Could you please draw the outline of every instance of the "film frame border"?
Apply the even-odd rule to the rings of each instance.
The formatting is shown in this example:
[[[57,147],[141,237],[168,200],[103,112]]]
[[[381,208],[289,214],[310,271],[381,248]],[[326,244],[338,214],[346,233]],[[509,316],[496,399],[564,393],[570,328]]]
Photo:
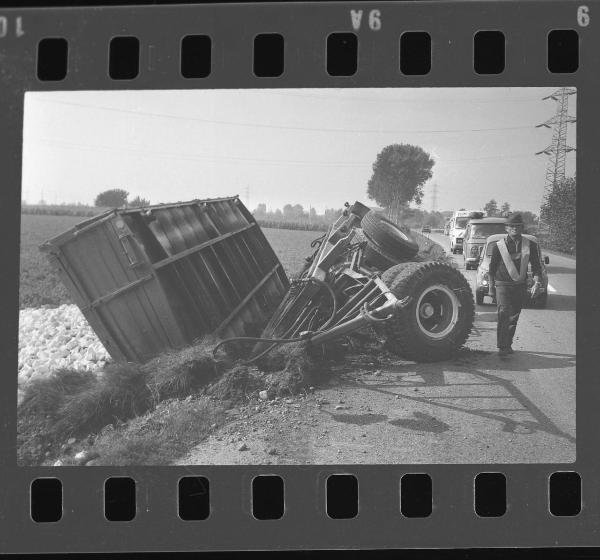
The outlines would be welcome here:
[[[596,397],[599,382],[594,375],[600,352],[597,344],[600,329],[594,321],[593,306],[577,308],[577,461],[572,464],[392,465],[129,467],[17,467],[15,448],[16,416],[16,333],[18,329],[18,252],[22,141],[23,97],[24,91],[300,87],[417,87],[572,86],[578,89],[577,170],[582,185],[593,184],[600,168],[593,151],[600,143],[600,112],[594,104],[600,90],[600,76],[594,72],[594,52],[600,52],[600,38],[593,25],[578,27],[577,12],[582,3],[529,1],[327,3],[149,6],[93,8],[9,9],[0,13],[11,22],[22,16],[24,35],[9,34],[0,41],[3,114],[0,119],[5,141],[0,159],[6,186],[0,193],[6,216],[0,224],[2,260],[9,270],[0,305],[3,321],[0,354],[6,357],[0,395],[3,428],[0,432],[0,549],[4,552],[215,550],[319,548],[480,547],[595,546],[600,541],[595,530],[600,517],[596,468],[599,462]],[[578,191],[578,236],[590,241],[577,249],[581,267],[577,288],[586,291],[586,279],[598,277],[597,248],[592,225],[599,206],[590,187]],[[286,511],[277,522],[255,520],[250,510],[252,477],[261,474],[279,474],[285,481]],[[103,482],[110,476],[130,476],[137,481],[137,516],[129,523],[107,522],[102,515]],[[324,480],[331,474],[353,473],[359,480],[359,516],[345,520],[330,519],[325,512]],[[63,483],[63,517],[58,523],[34,523],[29,514],[29,485],[37,477],[59,477]],[[548,477],[556,471],[577,471],[582,479],[582,511],[575,517],[555,517],[548,511]],[[211,485],[211,514],[204,522],[181,521],[177,515],[177,481],[183,476],[207,476]],[[480,472],[501,472],[506,476],[508,509],[503,517],[480,518],[473,507],[473,480]],[[256,77],[252,72],[251,37],[262,32],[280,33],[286,41],[285,70],[280,77]],[[432,37],[432,64],[429,74],[404,76],[398,70],[398,41],[402,31],[427,31]],[[399,486],[402,475],[427,472],[433,480],[433,513],[427,518],[405,518],[400,513]],[[549,74],[546,65],[546,36],[552,29],[576,29],[579,34],[579,69],[571,74]],[[475,32],[485,29],[503,30],[507,40],[505,67],[501,74],[475,74],[471,51]],[[213,58],[210,76],[188,80],[179,74],[179,39],[188,34],[206,34],[212,37]],[[69,68],[65,79],[59,82],[40,82],[35,77],[37,41],[50,36],[69,39]],[[358,35],[358,69],[354,76],[328,76],[325,65],[325,38],[331,32],[352,32]],[[140,72],[135,80],[111,80],[107,74],[108,42],[115,35],[137,36],[140,41]],[[350,9],[381,10],[382,29],[351,29]],[[154,46],[153,68],[147,68],[148,46]],[[599,2],[586,1],[592,14]]]

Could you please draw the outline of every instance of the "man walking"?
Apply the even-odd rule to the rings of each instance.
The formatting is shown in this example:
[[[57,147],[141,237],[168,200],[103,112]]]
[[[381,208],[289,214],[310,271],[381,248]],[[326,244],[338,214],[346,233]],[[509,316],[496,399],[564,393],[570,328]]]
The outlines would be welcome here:
[[[532,292],[536,293],[540,286],[541,270],[539,251],[537,244],[522,236],[524,226],[521,215],[517,213],[508,217],[505,224],[507,236],[497,242],[493,249],[489,270],[490,296],[496,296],[498,312],[497,337],[497,343],[500,357],[512,353],[512,342],[521,310],[527,298],[527,286],[526,282],[528,266],[530,262],[534,281]]]

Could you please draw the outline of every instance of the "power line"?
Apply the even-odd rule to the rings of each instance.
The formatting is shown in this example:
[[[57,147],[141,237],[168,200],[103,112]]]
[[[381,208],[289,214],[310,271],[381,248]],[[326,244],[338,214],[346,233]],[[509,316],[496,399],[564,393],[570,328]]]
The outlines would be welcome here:
[[[42,101],[83,108],[130,114],[138,116],[147,116],[177,120],[202,122],[208,124],[217,124],[229,126],[238,126],[243,127],[301,131],[310,132],[355,133],[396,134],[423,134],[446,133],[503,131],[514,130],[535,130],[535,127],[531,126],[498,127],[486,128],[456,129],[420,130],[378,129],[325,128],[255,123],[210,119],[199,117],[177,115],[145,111],[141,111],[112,107],[101,106],[47,99],[42,99]]]
[[[145,157],[156,157],[161,158],[200,161],[204,162],[221,161],[228,163],[280,165],[293,165],[345,167],[358,167],[362,168],[372,165],[373,161],[351,162],[346,161],[314,160],[278,160],[254,158],[226,155],[201,154],[197,153],[191,154],[149,150],[130,147],[95,144],[87,144],[64,141],[59,139],[39,138],[31,140],[54,147],[72,149],[96,150],[119,153],[124,152]],[[510,160],[515,159],[532,158],[534,154],[528,153],[526,154],[515,154],[488,156],[478,158],[444,159],[437,159],[441,164],[452,164],[472,162],[474,163],[481,162]]]
[[[281,91],[265,90],[267,94],[285,97],[292,97],[323,100],[332,100],[361,101],[377,103],[445,103],[493,103],[498,104],[510,102],[539,102],[539,97],[506,98],[502,99],[475,99],[464,97],[455,99],[443,98],[433,98],[427,99],[423,98],[415,99],[407,99],[403,98],[397,99],[375,98],[337,95],[323,95],[304,93],[289,93],[286,91]]]

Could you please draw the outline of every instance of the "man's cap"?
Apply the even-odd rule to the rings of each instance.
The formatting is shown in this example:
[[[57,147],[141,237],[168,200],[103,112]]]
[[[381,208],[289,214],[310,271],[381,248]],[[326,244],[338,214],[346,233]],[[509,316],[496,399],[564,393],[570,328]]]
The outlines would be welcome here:
[[[514,213],[507,217],[505,224],[508,225],[523,225],[523,221],[522,216],[520,213]]]

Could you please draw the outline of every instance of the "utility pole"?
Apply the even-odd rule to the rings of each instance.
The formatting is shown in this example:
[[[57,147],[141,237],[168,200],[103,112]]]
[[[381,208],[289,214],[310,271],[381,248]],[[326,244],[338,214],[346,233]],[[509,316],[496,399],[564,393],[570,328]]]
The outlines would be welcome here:
[[[431,211],[436,213],[437,209],[438,190],[438,186],[437,183],[433,183],[433,189],[431,207]]]
[[[543,123],[536,126],[536,128],[544,127],[553,129],[552,142],[548,147],[541,151],[536,153],[536,155],[545,154],[548,158],[545,180],[544,193],[544,200],[556,184],[565,179],[566,154],[576,149],[568,145],[566,141],[567,133],[567,124],[576,122],[576,118],[568,114],[568,102],[569,96],[576,94],[576,89],[572,88],[560,88],[550,95],[543,98],[543,100],[553,99],[556,103],[556,108],[555,115]],[[538,227],[540,222],[538,218]]]

